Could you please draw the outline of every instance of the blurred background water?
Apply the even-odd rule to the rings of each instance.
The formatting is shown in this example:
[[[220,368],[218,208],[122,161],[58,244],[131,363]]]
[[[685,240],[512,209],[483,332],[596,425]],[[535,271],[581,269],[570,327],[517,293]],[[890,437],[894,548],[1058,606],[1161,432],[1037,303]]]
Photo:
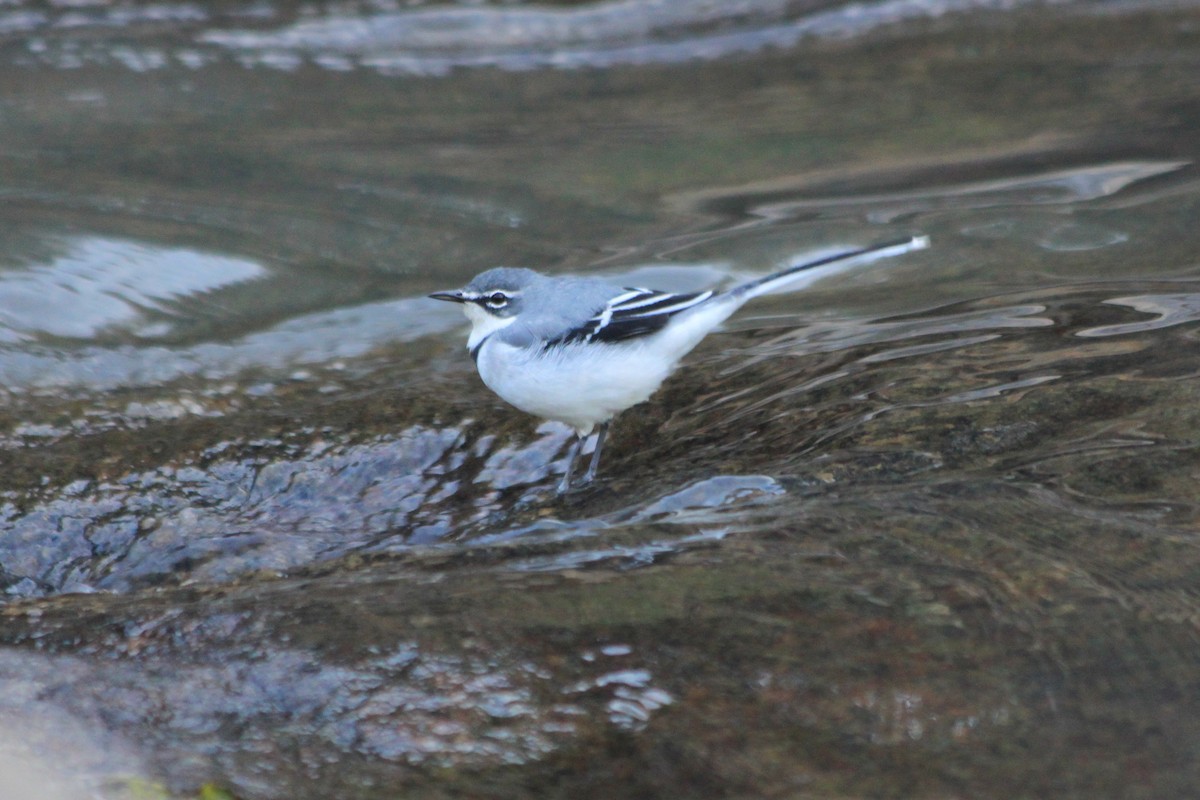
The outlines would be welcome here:
[[[1200,777],[1198,338],[1200,315],[1200,6],[1190,2],[635,0],[578,3],[9,0],[0,5],[0,789],[5,797],[354,798],[437,797],[1190,797]],[[523,417],[486,391],[473,371],[458,310],[423,298],[500,263],[607,277],[618,283],[690,290],[757,275],[818,252],[921,232],[931,249],[841,273],[793,293],[758,300],[705,342],[652,400],[617,420],[598,484],[560,500],[553,495],[570,431]]]

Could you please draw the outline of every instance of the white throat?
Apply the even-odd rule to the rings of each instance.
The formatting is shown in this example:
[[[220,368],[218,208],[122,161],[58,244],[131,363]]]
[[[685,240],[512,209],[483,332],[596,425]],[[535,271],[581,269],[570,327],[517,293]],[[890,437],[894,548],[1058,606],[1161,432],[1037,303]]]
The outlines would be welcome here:
[[[516,317],[499,318],[493,315],[473,303],[465,303],[462,307],[465,314],[472,324],[472,329],[468,339],[467,348],[472,351],[485,338],[491,334],[515,322]]]

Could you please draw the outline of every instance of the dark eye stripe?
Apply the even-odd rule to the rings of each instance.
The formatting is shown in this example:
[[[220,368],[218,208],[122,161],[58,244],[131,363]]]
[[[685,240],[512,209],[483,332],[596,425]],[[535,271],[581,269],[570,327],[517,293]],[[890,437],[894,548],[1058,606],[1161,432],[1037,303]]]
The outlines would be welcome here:
[[[469,301],[474,303],[480,306],[496,310],[503,308],[511,302],[512,296],[502,291],[496,291],[491,293],[470,298]]]

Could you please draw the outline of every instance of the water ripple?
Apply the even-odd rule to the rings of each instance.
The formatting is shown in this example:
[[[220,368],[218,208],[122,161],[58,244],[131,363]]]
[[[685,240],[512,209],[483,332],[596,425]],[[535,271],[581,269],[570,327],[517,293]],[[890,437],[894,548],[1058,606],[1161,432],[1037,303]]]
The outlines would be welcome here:
[[[555,9],[486,7],[420,9],[352,17],[341,15],[302,21],[276,31],[212,30],[198,36],[200,42],[219,45],[258,59],[298,52],[316,55],[316,59],[349,55],[386,75],[444,75],[458,67],[496,67],[507,69],[606,67],[627,64],[664,64],[713,59],[775,47],[789,48],[805,37],[849,37],[906,20],[977,8],[1009,8],[1012,0],[891,0],[826,9],[793,20],[779,21],[788,4],[771,0],[725,4],[683,4],[654,0],[619,0],[573,8]]]
[[[284,22],[285,10],[265,5],[250,13],[210,9],[191,3],[161,3],[143,7],[79,8],[72,2],[64,9],[20,8],[0,14],[0,34],[25,35],[27,44],[16,60],[63,69],[116,64],[138,72],[180,66],[190,70],[206,66],[228,54],[244,67],[293,71],[308,63],[336,72],[361,66],[386,75],[443,76],[458,68],[494,67],[516,71],[544,68],[602,68],[623,65],[670,64],[792,47],[806,38],[849,38],[903,22],[977,10],[1010,10],[1028,0],[883,0],[824,8],[799,16],[785,0],[741,0],[735,3],[673,3],[666,0],[611,0],[567,8],[512,7],[487,5],[397,9],[336,4]],[[192,37],[188,47],[144,47],[104,41],[109,32],[170,25]],[[59,34],[92,31],[92,39],[58,40]],[[274,29],[260,27],[265,21],[283,21]],[[244,27],[248,17],[256,27]]]
[[[760,502],[786,493],[776,480],[768,476],[720,475],[694,483],[683,489],[660,498],[647,504],[635,514],[634,519],[642,520],[663,517],[693,517],[698,513],[754,502]]]
[[[951,209],[956,211],[1014,206],[1060,205],[1090,201],[1114,195],[1139,182],[1181,170],[1191,162],[1146,160],[1102,163],[1035,174],[923,188],[913,191],[867,194],[836,195],[751,204],[747,214],[769,220],[791,219],[804,215],[834,216],[848,209],[858,210],[872,223],[887,224],[920,213]],[[1123,234],[1074,223],[1054,222],[1041,236],[1047,249],[1083,249],[1123,240]],[[969,227],[962,232],[994,238],[1004,234],[1011,222],[1001,221]],[[718,193],[709,192],[690,201],[710,204],[721,197]],[[777,180],[769,187],[774,194],[786,190],[785,185]],[[796,176],[795,192],[803,189],[804,176]]]
[[[177,301],[267,276],[267,270],[254,261],[185,249],[160,247],[140,242],[91,236],[52,243],[58,253],[46,262],[0,273],[0,341],[19,341],[40,335],[67,338],[90,339],[119,327],[142,336],[159,336],[166,332],[170,323],[162,319]]]
[[[1200,320],[1200,294],[1192,293],[1152,294],[1114,298],[1104,301],[1106,304],[1126,307],[1151,316],[1150,319],[1134,322],[1098,326],[1079,331],[1075,335],[1082,337],[1107,337],[1146,332]]]
[[[997,334],[977,334],[983,331],[1053,327],[1054,321],[1046,315],[1047,307],[1040,304],[1025,304],[924,316],[919,318],[892,320],[841,320],[817,323],[800,330],[790,330],[758,345],[753,355],[743,359],[725,371],[726,375],[742,371],[759,362],[775,358],[782,354],[835,352],[862,346],[908,341],[916,338],[951,335],[953,339],[885,349],[863,357],[862,363],[873,363],[973,345],[994,338]]]

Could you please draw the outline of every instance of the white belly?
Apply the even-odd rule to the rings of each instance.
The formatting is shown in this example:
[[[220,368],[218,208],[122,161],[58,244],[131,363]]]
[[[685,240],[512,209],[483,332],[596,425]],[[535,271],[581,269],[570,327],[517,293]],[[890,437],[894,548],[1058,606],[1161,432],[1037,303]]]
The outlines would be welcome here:
[[[636,404],[647,400],[669,375],[676,365],[661,358],[648,358],[641,344],[631,344],[615,347],[604,345],[571,345],[546,351],[524,349],[488,339],[478,353],[477,367],[485,384],[505,401],[530,414],[568,424],[582,434],[588,434],[595,425]]]

